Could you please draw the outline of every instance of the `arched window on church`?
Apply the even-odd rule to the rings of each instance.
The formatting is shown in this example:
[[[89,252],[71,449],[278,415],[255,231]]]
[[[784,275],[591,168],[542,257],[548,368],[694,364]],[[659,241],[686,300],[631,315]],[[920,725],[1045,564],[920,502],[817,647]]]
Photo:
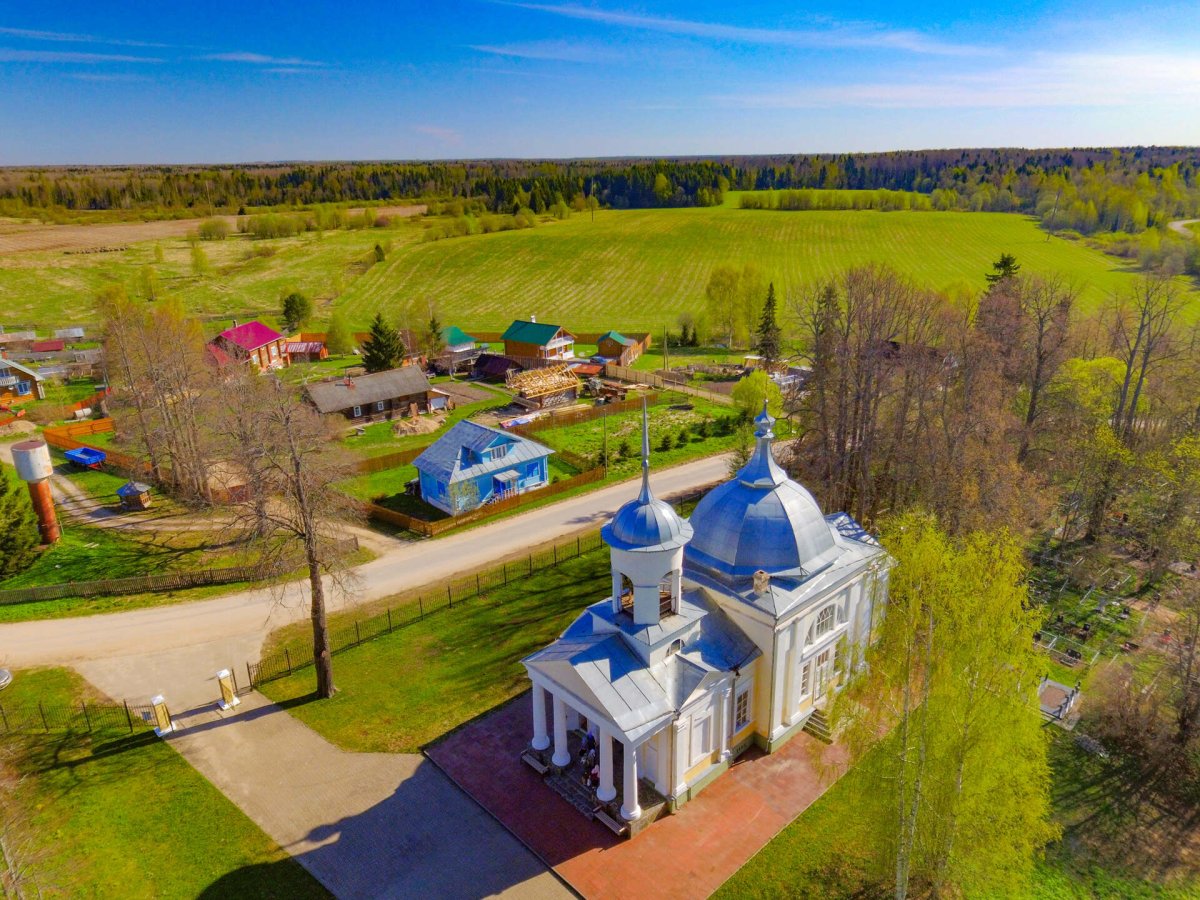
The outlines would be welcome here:
[[[622,610],[632,614],[634,602],[634,587],[630,578],[622,573],[621,580],[620,605]]]
[[[835,625],[836,609],[835,605],[829,605],[820,611],[817,618],[815,629],[815,638],[819,639],[833,630]]]
[[[672,641],[667,650],[667,656],[673,655],[679,652],[683,649],[684,643],[682,639],[677,639]]]

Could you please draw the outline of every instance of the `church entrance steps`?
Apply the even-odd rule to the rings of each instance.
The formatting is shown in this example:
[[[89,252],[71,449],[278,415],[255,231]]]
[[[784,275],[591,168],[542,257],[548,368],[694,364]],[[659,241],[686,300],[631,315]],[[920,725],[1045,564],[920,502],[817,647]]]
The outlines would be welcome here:
[[[833,734],[823,710],[815,708],[807,720],[802,730],[818,740],[826,744],[833,744]]]

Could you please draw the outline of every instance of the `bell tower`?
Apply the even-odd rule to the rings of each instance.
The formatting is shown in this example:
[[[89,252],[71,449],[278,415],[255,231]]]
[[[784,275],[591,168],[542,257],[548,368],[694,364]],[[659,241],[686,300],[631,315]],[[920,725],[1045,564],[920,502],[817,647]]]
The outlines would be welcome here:
[[[610,547],[614,612],[629,614],[635,624],[652,625],[677,611],[682,588],[683,550],[692,535],[692,528],[669,504],[653,496],[649,479],[649,438],[647,405],[643,399],[642,446],[642,483],[638,497],[626,503],[602,529],[602,537]]]

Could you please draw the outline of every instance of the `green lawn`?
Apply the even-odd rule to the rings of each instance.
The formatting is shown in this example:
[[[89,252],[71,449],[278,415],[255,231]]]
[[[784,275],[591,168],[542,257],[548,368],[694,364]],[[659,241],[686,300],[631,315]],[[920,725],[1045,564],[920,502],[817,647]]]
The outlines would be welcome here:
[[[520,659],[551,642],[583,607],[606,596],[611,586],[608,552],[594,551],[455,607],[436,612],[421,621],[337,655],[333,664],[339,692],[331,701],[301,703],[288,711],[341,747],[357,751],[413,752],[464,722],[525,690],[528,684]],[[289,677],[263,685],[261,690],[275,701],[301,700],[314,689],[314,674],[310,666]],[[272,639],[267,653],[289,646],[295,657],[305,654],[305,634],[291,628]]]
[[[222,886],[236,884],[240,896],[289,898],[328,897],[327,892],[248,818],[149,729],[139,726],[133,734],[123,730],[6,737],[0,747],[0,764],[7,775],[0,790],[9,827],[4,842],[28,880],[23,896],[60,897],[193,898],[210,889],[223,897]],[[98,699],[82,680],[67,669],[18,671],[12,686],[0,696],[3,704],[71,704]]]
[[[431,301],[437,305],[441,319],[468,329],[503,329],[514,316],[536,313],[541,321],[558,322],[576,330],[651,330],[657,335],[683,311],[702,312],[708,275],[716,264],[755,262],[774,283],[780,295],[834,276],[850,264],[885,262],[935,288],[966,286],[977,291],[983,288],[983,275],[1001,252],[1014,253],[1027,273],[1060,272],[1082,288],[1082,306],[1092,309],[1134,280],[1128,263],[1066,239],[1048,237],[1031,218],[1015,214],[846,211],[784,213],[723,208],[601,211],[593,224],[585,215],[524,230],[403,245],[352,285],[338,302],[354,323],[366,323],[376,310],[386,309],[419,318]]]

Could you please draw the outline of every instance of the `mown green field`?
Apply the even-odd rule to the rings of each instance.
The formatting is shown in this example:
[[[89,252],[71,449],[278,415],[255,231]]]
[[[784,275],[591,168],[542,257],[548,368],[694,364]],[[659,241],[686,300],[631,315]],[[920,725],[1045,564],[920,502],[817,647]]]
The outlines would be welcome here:
[[[701,312],[708,275],[716,264],[755,262],[784,293],[834,276],[848,266],[874,261],[887,263],[933,287],[980,289],[991,262],[1003,252],[1014,253],[1027,272],[1060,272],[1081,287],[1084,308],[1094,308],[1137,275],[1130,264],[1073,241],[1047,236],[1026,216],[996,213],[829,211],[786,212],[745,210],[727,207],[599,212],[595,218],[578,214],[562,222],[547,217],[538,228],[424,242],[422,220],[402,220],[387,228],[258,241],[237,237],[201,245],[211,260],[211,272],[198,276],[192,272],[189,246],[182,240],[162,240],[163,262],[155,263],[155,241],[115,252],[69,255],[58,252],[0,255],[0,305],[4,323],[51,325],[95,321],[90,300],[104,284],[120,281],[139,297],[142,268],[153,265],[162,286],[202,317],[276,315],[281,294],[296,289],[315,297],[319,319],[335,306],[347,310],[352,326],[363,329],[377,310],[412,324],[425,323],[431,305],[439,310],[441,321],[475,329],[503,329],[513,318],[534,314],[580,331],[662,329],[686,310]],[[368,267],[362,262],[380,240],[394,245],[385,262]]]
[[[319,314],[368,267],[363,263],[378,241],[396,244],[420,239],[419,219],[405,219],[387,228],[303,234],[297,237],[255,241],[233,235],[224,241],[200,242],[212,268],[205,274],[194,274],[188,241],[177,239],[143,242],[115,252],[68,254],[58,251],[0,255],[0,324],[35,324],[46,330],[66,324],[96,322],[92,300],[104,286],[121,282],[133,297],[143,297],[142,270],[149,265],[155,270],[162,291],[179,297],[190,310],[204,317],[278,315],[281,296],[296,289],[313,298]],[[162,262],[155,261],[155,244],[162,247]]]
[[[405,245],[356,281],[338,301],[354,322],[365,322],[377,310],[410,311],[419,319],[430,302],[436,305],[443,321],[481,329],[502,329],[513,317],[531,315],[585,331],[611,328],[658,330],[674,322],[681,311],[703,311],[705,284],[714,265],[755,262],[783,293],[835,276],[847,266],[875,261],[886,263],[933,287],[980,289],[992,261],[1003,252],[1014,253],[1026,272],[1061,273],[1081,287],[1084,307],[1093,308],[1136,277],[1127,263],[1071,241],[1047,237],[1030,218],[1013,214],[861,211],[787,212],[699,208],[671,210],[603,211],[592,221],[581,215],[528,230]]]

